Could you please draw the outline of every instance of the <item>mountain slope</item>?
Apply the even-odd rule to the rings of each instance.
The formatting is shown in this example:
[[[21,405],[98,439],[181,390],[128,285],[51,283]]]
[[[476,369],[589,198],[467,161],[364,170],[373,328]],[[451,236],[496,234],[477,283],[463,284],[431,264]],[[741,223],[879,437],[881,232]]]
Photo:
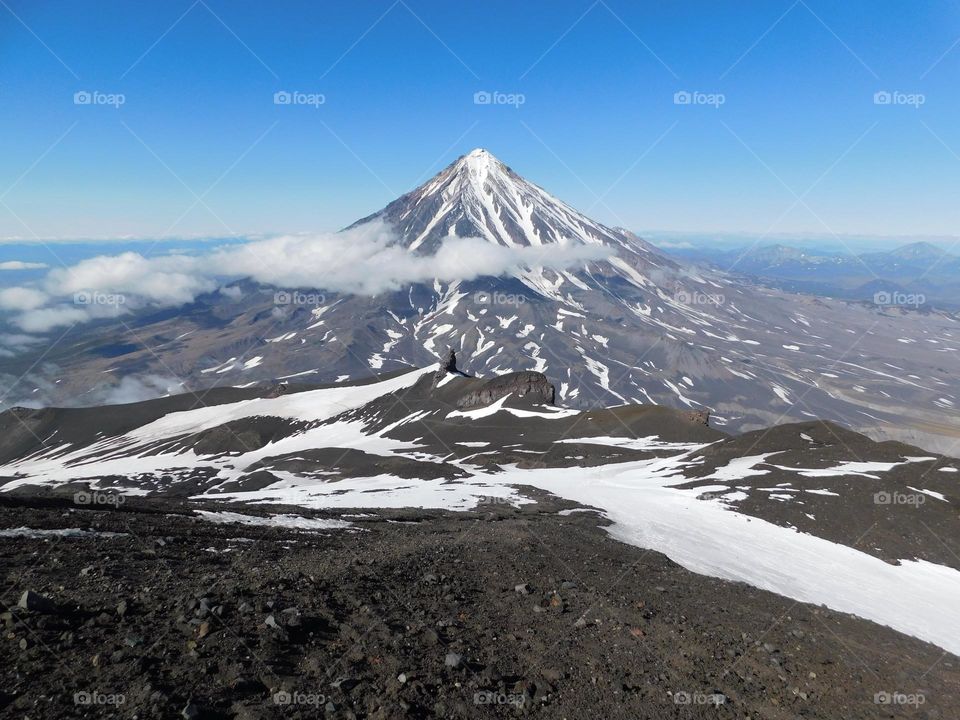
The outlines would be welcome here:
[[[533,372],[481,379],[435,365],[369,383],[265,393],[259,397],[170,412],[171,400],[88,411],[85,419],[63,411],[46,427],[43,441],[31,433],[31,423],[49,410],[0,414],[1,489],[19,495],[45,493],[72,496],[78,505],[120,501],[126,494],[323,508],[441,508],[464,511],[486,503],[529,504],[532,488],[599,510],[611,523],[609,533],[624,543],[657,550],[693,572],[734,580],[800,600],[859,615],[958,653],[960,625],[949,611],[960,594],[960,564],[945,546],[930,542],[928,533],[954,541],[957,461],[896,443],[880,443],[822,422],[780,426],[769,432],[729,437],[707,426],[704,416],[651,406],[624,406],[582,412],[549,404],[553,389],[547,377]],[[107,429],[103,418],[125,418],[110,431],[82,435],[77,423]],[[870,528],[870,541],[860,546],[864,527]],[[173,406],[191,406],[186,397]]]
[[[44,355],[27,353],[0,365],[12,381],[29,372],[8,403],[38,401],[96,404],[103,388],[131,375],[162,375],[175,387],[198,390],[215,385],[245,385],[285,378],[311,382],[335,382],[430,364],[450,346],[458,350],[466,372],[487,375],[523,370],[547,371],[556,380],[559,400],[580,408],[636,402],[711,412],[715,426],[734,431],[752,430],[791,420],[830,419],[878,438],[897,438],[935,450],[949,450],[960,437],[954,378],[960,371],[960,325],[952,314],[880,307],[785,293],[721,273],[684,267],[627,233],[592,221],[522,178],[484,150],[459,158],[434,178],[360,223],[392,223],[398,241],[415,254],[431,253],[450,235],[480,237],[500,248],[558,248],[586,245],[607,249],[612,255],[565,270],[523,266],[511,276],[416,284],[372,297],[323,292],[322,280],[279,303],[276,289],[242,281],[176,312],[141,313],[70,332]]]

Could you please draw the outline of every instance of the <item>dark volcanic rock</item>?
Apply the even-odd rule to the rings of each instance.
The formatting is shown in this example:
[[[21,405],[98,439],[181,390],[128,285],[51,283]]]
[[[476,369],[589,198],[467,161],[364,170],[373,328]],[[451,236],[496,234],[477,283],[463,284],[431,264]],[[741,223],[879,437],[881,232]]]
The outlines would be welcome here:
[[[506,374],[490,379],[477,388],[465,394],[457,403],[461,409],[467,409],[489,405],[507,395],[514,395],[518,397],[524,397],[534,402],[553,404],[555,397],[555,389],[543,373],[532,371],[520,371]]]
[[[447,355],[440,368],[440,372],[457,372],[457,363],[456,354],[453,348],[449,348]]]
[[[18,607],[34,612],[45,614],[52,614],[58,611],[55,603],[47,597],[31,590],[27,590],[23,592],[18,603]]]
[[[690,411],[684,414],[691,422],[704,425],[709,427],[710,412],[705,410],[699,411]]]

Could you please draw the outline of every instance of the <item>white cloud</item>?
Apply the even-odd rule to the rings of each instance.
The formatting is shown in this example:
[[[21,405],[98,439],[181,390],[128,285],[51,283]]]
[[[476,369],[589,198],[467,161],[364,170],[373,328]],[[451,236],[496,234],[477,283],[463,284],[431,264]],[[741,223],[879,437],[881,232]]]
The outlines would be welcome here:
[[[31,310],[18,316],[14,321],[19,327],[27,332],[40,333],[59,327],[76,324],[91,319],[91,315],[87,311],[74,307],[62,305],[55,307]]]
[[[7,261],[3,262],[0,262],[0,271],[43,269],[48,267],[48,265],[44,263],[17,261]]]
[[[107,391],[101,404],[123,404],[136,402],[183,392],[183,382],[176,378],[150,374],[124,377],[118,384]]]
[[[106,293],[136,296],[161,305],[178,305],[192,301],[199,293],[214,290],[218,283],[211,277],[206,277],[201,258],[179,255],[148,258],[133,252],[127,252],[114,256],[101,256],[88,259],[68,268],[55,268],[48,273],[45,283],[46,290],[53,295],[69,296],[82,292],[100,291]]]
[[[32,288],[24,287],[13,287],[0,290],[0,309],[9,310],[32,310],[43,306],[48,300],[48,296],[44,293]]]
[[[0,357],[13,357],[22,352],[43,341],[43,338],[30,335],[11,333],[2,333],[0,336]]]
[[[109,308],[113,313],[145,304],[175,306],[191,302],[200,294],[217,290],[232,298],[236,293],[223,287],[224,280],[247,278],[278,287],[314,288],[348,294],[374,295],[418,282],[468,280],[479,277],[514,274],[526,267],[541,267],[560,270],[609,257],[613,251],[605,246],[576,244],[507,248],[476,238],[452,238],[445,241],[434,255],[417,255],[398,243],[392,229],[377,221],[341,233],[309,236],[284,236],[222,247],[201,255],[182,254],[145,257],[133,251],[87,259],[69,268],[55,268],[47,273],[42,286],[53,302],[80,294],[105,293],[122,297],[121,306]],[[16,288],[21,294],[10,296],[8,308],[29,311],[15,321],[25,330],[35,332],[109,314],[96,303],[84,307],[65,306],[41,308],[43,293],[27,288]]]

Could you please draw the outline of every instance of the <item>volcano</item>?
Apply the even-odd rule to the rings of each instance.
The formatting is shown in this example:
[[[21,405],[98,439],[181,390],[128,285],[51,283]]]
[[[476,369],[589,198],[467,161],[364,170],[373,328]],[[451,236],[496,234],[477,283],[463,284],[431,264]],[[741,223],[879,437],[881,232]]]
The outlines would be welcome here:
[[[953,379],[960,371],[960,324],[955,316],[937,311],[920,312],[783,292],[739,276],[684,265],[628,231],[594,221],[521,176],[486,150],[477,149],[460,157],[434,177],[346,230],[379,224],[391,230],[394,242],[412,254],[429,257],[454,238],[479,238],[502,249],[597,247],[607,255],[560,269],[524,265],[501,277],[472,274],[470,280],[419,282],[375,296],[330,292],[318,278],[316,288],[298,288],[321,303],[289,303],[290,291],[242,280],[179,309],[128,314],[121,325],[106,321],[65,337],[37,363],[27,355],[1,369],[17,377],[29,368],[26,399],[51,404],[97,404],[98,392],[120,378],[145,374],[174,376],[181,390],[282,381],[340,382],[432,364],[451,348],[458,352],[464,372],[484,377],[520,371],[545,372],[556,381],[556,402],[577,409],[632,403],[651,403],[710,415],[713,426],[733,432],[765,428],[787,421],[832,420],[876,439],[899,439],[932,450],[950,451],[959,430]]]

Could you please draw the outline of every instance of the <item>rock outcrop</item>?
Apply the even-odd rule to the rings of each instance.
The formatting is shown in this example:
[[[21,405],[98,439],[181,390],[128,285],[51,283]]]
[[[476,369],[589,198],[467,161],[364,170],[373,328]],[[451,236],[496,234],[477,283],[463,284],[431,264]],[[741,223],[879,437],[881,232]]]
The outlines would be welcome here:
[[[693,423],[709,426],[710,412],[706,410],[699,411],[690,411],[685,413],[685,417]]]
[[[456,354],[453,348],[449,348],[446,357],[441,363],[440,372],[446,372],[453,373],[458,372]]]
[[[521,371],[506,374],[490,379],[478,387],[466,393],[457,403],[459,408],[464,409],[486,406],[507,395],[526,398],[533,402],[553,404],[555,397],[555,387],[551,384],[543,373],[531,371]]]

